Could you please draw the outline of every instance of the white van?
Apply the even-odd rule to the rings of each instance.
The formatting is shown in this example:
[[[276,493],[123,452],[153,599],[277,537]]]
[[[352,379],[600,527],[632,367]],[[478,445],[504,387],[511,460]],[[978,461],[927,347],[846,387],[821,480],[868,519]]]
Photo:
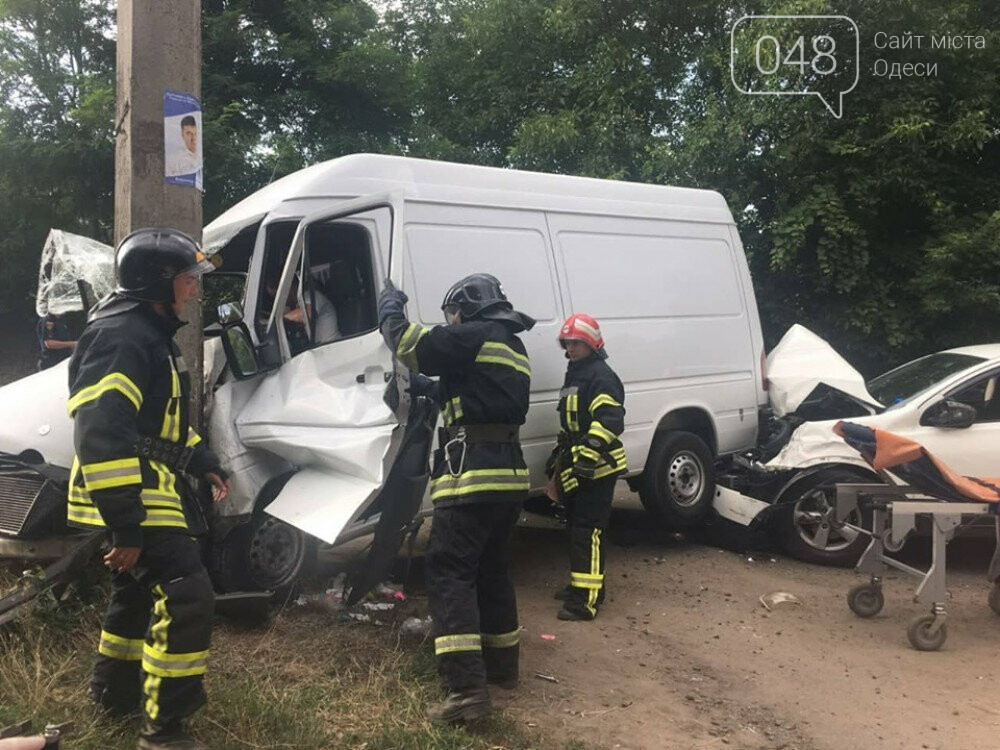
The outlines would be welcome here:
[[[387,276],[409,295],[408,316],[426,326],[442,323],[441,301],[448,287],[467,273],[488,272],[499,278],[512,305],[539,321],[523,338],[532,363],[531,405],[521,438],[535,493],[544,490],[544,464],[559,430],[556,406],[567,363],[556,340],[561,321],[574,312],[586,312],[599,320],[613,367],[625,384],[627,479],[659,521],[682,525],[698,522],[711,510],[714,493],[712,466],[715,456],[752,447],[757,438],[759,405],[767,404],[762,375],[763,341],[747,263],[731,213],[721,195],[709,191],[488,168],[365,153],[336,159],[294,173],[260,190],[221,215],[204,230],[204,248],[224,259],[218,271],[206,278],[206,296],[227,302],[221,289],[239,290],[240,304],[223,308],[224,341],[237,380],[207,359],[210,442],[233,474],[234,490],[220,511],[223,521],[215,567],[250,571],[255,582],[271,588],[300,567],[312,536],[334,545],[374,530],[383,508],[381,489],[399,449],[410,406],[377,326],[376,300]],[[301,326],[284,322],[288,295],[307,314]],[[315,324],[319,309],[333,306],[338,334]],[[35,430],[31,447],[46,455]],[[403,399],[384,399],[387,387]],[[59,460],[71,461],[71,442]]]

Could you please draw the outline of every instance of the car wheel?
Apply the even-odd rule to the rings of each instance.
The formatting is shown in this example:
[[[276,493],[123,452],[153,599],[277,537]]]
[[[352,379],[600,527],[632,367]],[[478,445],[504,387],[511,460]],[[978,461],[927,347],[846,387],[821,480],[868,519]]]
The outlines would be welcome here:
[[[662,433],[654,440],[647,465],[639,483],[640,498],[645,508],[661,523],[672,528],[693,526],[702,522],[711,511],[715,487],[712,451],[698,435],[687,432],[670,431]]]
[[[824,469],[793,488],[791,497],[784,501],[782,511],[776,514],[777,534],[784,550],[793,558],[806,562],[831,566],[848,567],[855,565],[870,541],[869,537],[844,525],[838,524],[835,519],[836,484],[872,480],[856,472],[838,468]],[[846,523],[863,528],[870,528],[871,512],[855,508]]]
[[[279,600],[291,595],[298,583],[310,575],[314,568],[316,559],[316,540],[298,529],[265,513],[259,513],[248,523],[235,527],[217,547],[213,556],[213,577],[223,592],[246,590],[272,590]]]

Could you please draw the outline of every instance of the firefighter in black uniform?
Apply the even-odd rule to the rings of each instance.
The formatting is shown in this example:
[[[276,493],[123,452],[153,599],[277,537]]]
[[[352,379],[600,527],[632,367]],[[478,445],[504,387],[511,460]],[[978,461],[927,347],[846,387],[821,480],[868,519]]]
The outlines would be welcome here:
[[[557,446],[549,462],[549,496],[562,501],[566,507],[570,544],[570,583],[555,595],[564,603],[556,616],[563,620],[593,620],[604,597],[605,561],[605,542],[603,538],[610,516],[616,478],[626,471],[626,453],[619,438],[624,428],[624,388],[619,378],[605,361],[607,357],[598,322],[588,315],[576,314],[567,319],[560,330],[559,340],[570,360],[558,407],[562,427]]]
[[[513,531],[529,488],[529,478],[519,442],[519,426],[524,423],[529,405],[530,367],[525,347],[516,334],[532,328],[534,320],[514,310],[494,276],[476,273],[457,282],[446,294],[442,307],[448,325],[426,328],[405,319],[406,295],[388,285],[379,302],[380,326],[385,339],[401,363],[420,374],[440,376],[436,396],[442,410],[443,423],[431,475],[431,494],[434,510],[427,564],[430,609],[435,629],[435,655],[449,693],[445,701],[428,709],[428,718],[442,723],[477,720],[491,711],[487,682],[512,690],[518,682],[519,629],[515,593],[509,570],[509,548]]]
[[[204,524],[178,473],[182,471],[211,483],[216,500],[226,497],[230,483],[218,460],[188,424],[189,376],[172,337],[183,324],[176,315],[198,294],[198,276],[212,268],[191,237],[172,229],[141,229],[124,238],[117,251],[118,288],[94,309],[69,365],[69,413],[74,419],[75,457],[71,473],[67,515],[70,524],[89,529],[108,528],[112,549],[103,559],[113,574],[111,599],[102,628],[90,696],[113,715],[126,715],[141,708],[144,720],[138,747],[189,750],[206,747],[190,736],[185,721],[206,701],[202,683],[208,657],[215,596],[194,535],[204,531]]]

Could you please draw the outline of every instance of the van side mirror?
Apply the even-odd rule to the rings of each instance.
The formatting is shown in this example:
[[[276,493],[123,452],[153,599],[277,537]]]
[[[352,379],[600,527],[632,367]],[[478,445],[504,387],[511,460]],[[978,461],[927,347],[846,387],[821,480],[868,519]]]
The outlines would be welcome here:
[[[242,321],[244,316],[242,306],[237,302],[220,304],[217,309],[218,317],[218,322],[224,326]]]
[[[226,324],[223,329],[222,338],[223,347],[232,373],[237,380],[245,380],[258,374],[261,370],[249,332],[245,324],[241,320],[237,322]]]
[[[975,408],[967,404],[956,401],[945,400],[933,404],[924,411],[920,419],[920,425],[944,428],[967,428],[974,424],[978,415]]]

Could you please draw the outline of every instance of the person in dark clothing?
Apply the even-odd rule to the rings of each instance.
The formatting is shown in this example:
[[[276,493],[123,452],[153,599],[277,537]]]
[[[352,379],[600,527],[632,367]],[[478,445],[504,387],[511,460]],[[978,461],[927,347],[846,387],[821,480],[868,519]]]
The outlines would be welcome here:
[[[420,374],[441,376],[436,390],[444,423],[433,461],[430,490],[434,508],[427,564],[429,603],[435,630],[435,654],[449,694],[443,702],[427,709],[431,721],[458,722],[480,719],[491,711],[487,682],[512,690],[518,683],[519,626],[514,588],[509,569],[510,541],[530,484],[519,441],[519,426],[525,422],[529,402],[530,366],[525,347],[516,334],[531,328],[535,321],[513,309],[495,276],[475,274],[458,281],[446,294],[442,307],[448,325],[429,328],[408,321],[403,310],[408,297],[388,284],[379,301],[379,321],[384,338],[401,363]]]
[[[110,603],[103,624],[90,688],[92,698],[112,715],[126,715],[141,708],[144,719],[138,748],[193,750],[206,747],[190,736],[185,722],[206,700],[202,683],[207,664],[215,596],[195,538],[206,529],[179,473],[208,480],[218,501],[230,491],[226,471],[190,425],[188,412],[189,376],[173,336],[183,324],[177,317],[186,302],[198,295],[198,276],[212,268],[190,237],[172,229],[142,229],[124,238],[116,253],[118,288],[94,308],[69,365],[69,412],[74,420],[75,455],[70,478],[67,514],[69,524],[86,529],[107,528],[112,548],[103,561],[113,574]]]
[[[626,455],[620,436],[624,429],[624,386],[606,362],[607,355],[597,321],[588,315],[576,314],[567,319],[560,330],[559,341],[570,361],[558,406],[561,428],[558,444],[548,462],[549,484],[547,491],[550,498],[560,500],[566,508],[570,546],[570,582],[555,595],[564,602],[557,616],[563,620],[593,620],[604,599],[605,563],[605,543],[603,536],[609,522],[616,478],[627,470]]]
[[[37,365],[38,372],[47,369],[71,356],[76,343],[66,323],[60,316],[49,313],[39,319],[36,330],[40,350]]]

